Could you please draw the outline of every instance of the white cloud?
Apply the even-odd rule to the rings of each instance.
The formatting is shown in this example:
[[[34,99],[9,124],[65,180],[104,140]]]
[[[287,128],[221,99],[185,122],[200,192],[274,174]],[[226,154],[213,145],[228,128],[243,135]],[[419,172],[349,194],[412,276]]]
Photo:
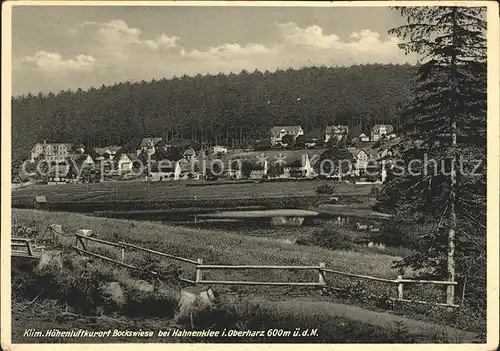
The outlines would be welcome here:
[[[27,56],[22,59],[22,62],[28,63],[33,65],[41,70],[50,72],[57,71],[62,71],[66,70],[71,71],[90,71],[96,64],[96,59],[89,55],[78,55],[74,58],[69,59],[65,59],[57,52],[50,53],[45,51],[38,51],[34,56]]]
[[[263,57],[270,54],[276,54],[278,51],[260,44],[255,44],[251,43],[242,47],[241,45],[236,43],[230,44],[227,43],[216,47],[211,47],[206,51],[193,50],[189,52],[182,50],[180,54],[184,57],[206,60],[205,59],[211,60],[215,59],[228,61],[234,59],[247,59],[251,57],[256,57],[258,56]]]
[[[285,43],[292,45],[299,46],[325,49],[334,47],[335,45],[339,43],[339,37],[333,34],[327,35],[323,35],[323,29],[317,25],[310,26],[303,29],[293,22],[289,22],[283,23],[276,24],[279,30]]]
[[[57,52],[40,51],[32,56],[25,57],[21,64],[30,66],[33,75],[56,71],[66,72],[75,76],[74,82],[67,76],[58,82],[55,75],[53,84],[58,86],[54,89],[66,88],[81,83],[83,78],[86,84],[101,85],[127,80],[137,80],[197,74],[238,72],[244,69],[251,71],[256,69],[273,71],[277,68],[299,68],[305,65],[342,65],[372,63],[402,63],[415,60],[407,56],[397,47],[398,39],[392,37],[382,38],[379,33],[366,29],[354,32],[347,38],[343,39],[333,33],[325,33],[324,29],[317,25],[302,27],[293,22],[278,23],[275,27],[280,39],[276,42],[257,42],[245,44],[227,42],[206,48],[185,49],[182,39],[177,36],[161,33],[153,37],[145,38],[141,29],[130,27],[124,20],[112,20],[104,23],[86,22],[68,31],[71,38],[78,43],[81,54],[65,59]]]

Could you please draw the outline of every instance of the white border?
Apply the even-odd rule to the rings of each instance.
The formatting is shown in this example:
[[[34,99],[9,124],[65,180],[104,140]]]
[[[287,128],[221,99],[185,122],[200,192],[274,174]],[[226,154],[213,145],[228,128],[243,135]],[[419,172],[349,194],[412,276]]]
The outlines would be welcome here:
[[[128,350],[138,347],[146,349],[164,350],[166,346],[171,350],[190,350],[201,347],[208,350],[228,349],[252,350],[265,347],[275,350],[301,350],[305,348],[317,350],[358,350],[361,346],[365,348],[385,350],[416,350],[424,347],[435,350],[493,350],[497,348],[499,340],[499,245],[499,146],[499,81],[499,10],[498,3],[494,1],[361,1],[317,2],[309,1],[305,2],[227,1],[179,1],[173,2],[157,1],[10,1],[2,4],[2,164],[1,186],[2,192],[1,251],[1,283],[2,287],[1,302],[1,344],[3,349],[27,350],[31,349],[46,350],[72,349],[77,350],[111,350],[118,347]],[[488,74],[488,177],[487,199],[488,211],[487,224],[488,230],[487,245],[488,284],[487,289],[488,315],[487,344],[453,344],[449,345],[431,344],[424,345],[420,344],[403,345],[399,344],[213,344],[15,344],[11,343],[10,250],[11,196],[10,180],[11,168],[11,105],[11,55],[5,54],[11,52],[11,15],[13,6],[34,6],[32,5],[57,6],[184,6],[289,7],[376,7],[399,6],[487,6]]]

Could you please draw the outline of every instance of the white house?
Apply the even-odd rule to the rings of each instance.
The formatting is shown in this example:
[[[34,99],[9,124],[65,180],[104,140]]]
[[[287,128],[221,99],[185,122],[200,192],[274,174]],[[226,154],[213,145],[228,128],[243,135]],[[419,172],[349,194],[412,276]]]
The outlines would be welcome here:
[[[359,139],[359,141],[364,142],[369,142],[370,140],[370,139],[365,133],[361,133],[363,134],[360,134]]]
[[[181,180],[181,174],[182,172],[180,162],[176,162],[174,166],[163,166],[160,168],[158,164],[151,164],[150,181],[172,181]]]
[[[95,166],[95,163],[92,157],[88,154],[72,154],[68,156],[69,159],[79,166],[89,167],[91,168]]]
[[[288,134],[292,135],[294,137],[294,141],[299,135],[304,135],[304,132],[301,126],[297,125],[295,126],[275,126],[270,129],[271,139],[271,144],[274,145],[281,144],[282,140],[283,137]]]
[[[45,160],[50,161],[59,162],[63,162],[69,155],[71,151],[72,147],[72,143],[47,143],[45,139],[42,143],[38,143],[33,146],[31,150],[30,156],[31,162],[34,162],[37,157],[43,155]]]
[[[228,149],[227,148],[226,146],[218,145],[217,145],[213,147],[213,154],[217,154],[221,153],[222,154],[227,154]]]
[[[354,173],[354,174],[359,176],[362,172],[366,170],[368,164],[369,156],[368,152],[362,149],[356,148],[348,148],[348,152],[349,150],[354,158],[355,162],[353,169]]]
[[[125,153],[122,153],[119,157],[116,163],[117,163],[117,167],[120,172],[128,172],[132,170],[133,162],[133,161],[130,156]]]
[[[196,159],[197,158],[195,150],[192,148],[187,148],[183,153],[183,157],[188,161],[192,161]]]
[[[227,179],[240,179],[242,178],[242,174],[241,170],[237,169],[225,169],[223,173],[223,177]]]
[[[392,125],[374,125],[371,132],[371,140],[373,141],[377,141],[381,139],[382,137],[386,137],[390,135],[393,131],[393,129]]]

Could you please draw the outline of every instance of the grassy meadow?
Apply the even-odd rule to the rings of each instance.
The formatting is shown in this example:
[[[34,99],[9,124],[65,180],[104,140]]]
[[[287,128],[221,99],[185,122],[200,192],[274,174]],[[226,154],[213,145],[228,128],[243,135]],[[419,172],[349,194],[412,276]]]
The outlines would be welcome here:
[[[202,257],[204,264],[307,265],[317,265],[323,261],[328,269],[392,279],[398,274],[391,266],[397,257],[373,252],[324,249],[316,246],[305,246],[217,229],[205,229],[167,226],[156,222],[136,221],[92,217],[80,214],[19,209],[12,209],[14,228],[22,225],[34,228],[38,239],[49,224],[60,224],[66,234],[73,234],[79,229],[92,229],[98,238],[115,242],[123,241],[171,254],[195,260]],[[288,328],[317,326],[324,335],[315,341],[304,339],[296,342],[378,342],[411,341],[444,342],[451,337],[422,330],[437,330],[436,325],[424,324],[431,321],[455,326],[444,318],[441,310],[429,316],[427,306],[419,313],[395,310],[391,313],[402,313],[416,319],[423,319],[425,323],[407,320],[403,331],[397,324],[387,322],[385,326],[377,326],[377,312],[384,308],[366,301],[359,295],[340,296],[329,294],[320,294],[319,290],[310,288],[256,286],[241,287],[212,285],[222,302],[212,308],[195,312],[195,329],[202,329],[210,321],[219,320],[236,329],[246,327]],[[125,286],[128,300],[119,315],[113,314],[113,324],[144,327],[149,323],[149,328],[158,329],[166,325],[189,326],[189,322],[178,320],[173,322],[178,283],[173,283],[167,295],[140,297],[127,291],[129,278],[144,279],[139,272],[130,271],[98,259],[90,259],[91,267],[98,270],[90,274],[79,262],[84,263],[70,247],[75,243],[73,236],[56,236],[58,246],[64,255],[78,264],[63,264],[64,274],[48,272],[40,281],[52,280],[52,294],[57,297],[65,288],[78,305],[85,301],[92,305],[96,298],[89,298],[98,287],[101,280],[116,281]],[[219,271],[203,272],[203,279],[226,280],[282,281],[318,282],[318,271],[271,270]],[[12,298],[17,307],[14,316],[18,324],[13,327],[20,332],[34,323],[33,318],[53,327],[68,323],[81,328],[87,325],[106,325],[105,320],[94,317],[61,317],[57,319],[30,314],[19,302],[19,296]],[[183,277],[194,280],[194,266],[188,263],[178,264],[174,261],[127,249],[125,263],[162,272],[180,272]],[[395,288],[393,284],[375,282],[361,283],[355,279],[327,274],[326,281],[329,286],[385,296],[394,296]],[[88,242],[90,251],[119,259],[119,249]],[[13,284],[13,289],[32,281],[33,277],[24,277],[19,271],[13,270],[13,280],[21,284]],[[29,294],[20,292],[28,301],[34,299],[41,287],[35,283]],[[158,318],[147,322],[137,322],[137,313]],[[429,299],[437,297],[435,291],[420,290]],[[338,302],[361,306],[365,309],[351,310]],[[239,296],[260,298],[262,302],[243,301]],[[384,313],[388,321],[397,321],[397,315]],[[72,285],[84,290],[75,296]],[[41,308],[44,313],[57,307],[51,306]],[[45,298],[51,295],[50,288],[44,292]],[[226,342],[242,342],[239,338]]]
[[[156,222],[136,221],[92,217],[79,214],[19,209],[13,209],[13,219],[18,223],[36,226],[41,234],[49,224],[61,224],[65,233],[73,234],[79,229],[90,229],[94,231],[98,238],[111,241],[124,241],[160,251],[192,259],[202,258],[206,264],[244,264],[317,265],[321,262],[325,262],[327,267],[359,274],[367,274],[384,278],[393,278],[397,277],[397,272],[391,268],[394,256],[362,253],[351,251],[334,251],[312,246],[304,246],[272,241],[260,237],[248,236],[222,230],[213,230],[162,225]],[[74,245],[74,237],[67,238],[59,237],[68,245]],[[248,271],[249,276],[259,273]],[[310,274],[315,280],[318,274]]]
[[[12,204],[31,204],[35,195],[45,195],[49,203],[64,202],[96,202],[119,201],[165,201],[179,199],[185,199],[190,200],[196,198],[200,200],[208,200],[234,198],[257,198],[303,196],[314,196],[319,185],[329,181],[300,181],[223,184],[219,185],[196,187],[187,186],[185,182],[154,182],[148,183],[144,181],[123,181],[88,184],[31,185],[12,192]],[[356,185],[341,183],[336,185],[336,195],[369,195],[372,185]]]

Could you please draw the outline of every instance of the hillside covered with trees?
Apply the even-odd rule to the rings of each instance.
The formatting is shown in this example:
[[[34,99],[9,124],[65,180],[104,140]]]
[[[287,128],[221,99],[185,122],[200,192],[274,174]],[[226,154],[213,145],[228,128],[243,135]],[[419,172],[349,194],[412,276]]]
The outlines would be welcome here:
[[[389,65],[373,64],[348,67],[310,67],[297,70],[279,70],[275,72],[248,72],[226,75],[188,76],[134,83],[127,82],[88,90],[64,91],[56,93],[12,97],[12,134],[13,160],[26,159],[33,144],[40,141],[81,143],[88,148],[107,145],[124,145],[134,138],[153,137],[192,139],[201,143],[244,144],[266,136],[271,125],[289,125],[300,124],[305,130],[308,137],[322,138],[325,126],[334,123],[348,124],[353,133],[367,132],[374,123],[391,122],[397,129],[402,127],[400,121],[394,120],[397,108],[407,100],[413,86],[412,79],[415,67],[408,65]]]

